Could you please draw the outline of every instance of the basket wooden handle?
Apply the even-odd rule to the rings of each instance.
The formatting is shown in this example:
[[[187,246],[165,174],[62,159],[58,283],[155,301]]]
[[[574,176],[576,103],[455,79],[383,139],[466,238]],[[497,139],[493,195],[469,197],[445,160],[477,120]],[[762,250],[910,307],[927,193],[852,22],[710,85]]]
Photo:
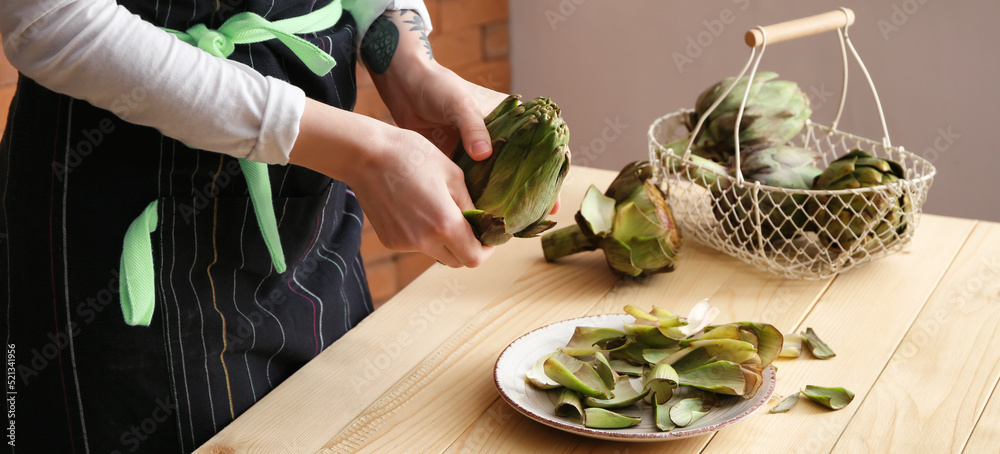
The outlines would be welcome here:
[[[847,7],[842,9],[794,20],[771,25],[763,27],[765,31],[768,44],[773,44],[840,28],[852,25],[855,19],[853,11]],[[760,47],[764,41],[764,35],[758,28],[746,32],[745,41],[749,47]]]

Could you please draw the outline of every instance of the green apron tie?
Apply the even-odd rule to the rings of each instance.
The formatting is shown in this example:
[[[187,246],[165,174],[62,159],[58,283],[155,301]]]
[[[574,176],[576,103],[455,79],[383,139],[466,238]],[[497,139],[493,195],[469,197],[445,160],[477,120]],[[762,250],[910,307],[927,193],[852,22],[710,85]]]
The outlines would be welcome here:
[[[294,35],[321,31],[333,27],[340,19],[342,12],[341,0],[335,0],[326,6],[303,16],[271,22],[254,13],[244,12],[231,17],[215,31],[202,24],[195,25],[185,32],[165,29],[182,40],[220,58],[226,58],[234,52],[236,44],[248,44],[277,39],[286,45],[311,71],[320,76],[327,74],[336,64],[336,60],[316,46]],[[154,269],[150,234],[157,230],[157,202],[153,201],[128,228],[124,241],[121,263],[120,298],[126,324],[149,326],[155,305]],[[257,221],[275,268],[281,274],[287,269],[276,223],[267,164],[240,158],[239,162],[246,178]]]
[[[157,211],[158,201],[153,201],[147,206],[139,217],[132,222],[126,233],[124,242],[125,246],[121,257],[120,282],[120,297],[124,319],[128,325],[137,325],[148,326],[151,320],[154,308],[154,273],[152,247],[150,234],[154,232],[158,222]]]

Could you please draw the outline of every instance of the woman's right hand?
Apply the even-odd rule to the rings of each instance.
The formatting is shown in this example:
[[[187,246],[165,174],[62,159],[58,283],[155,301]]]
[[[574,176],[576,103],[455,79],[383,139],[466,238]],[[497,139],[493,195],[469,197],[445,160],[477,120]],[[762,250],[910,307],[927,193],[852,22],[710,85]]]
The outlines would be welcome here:
[[[392,126],[364,116],[334,108],[308,99],[298,137],[290,156],[290,163],[304,166],[345,182],[352,188],[381,242],[392,250],[422,252],[451,267],[478,267],[492,252],[493,248],[481,245],[461,212],[474,207],[465,184],[463,172],[433,144],[418,133]]]

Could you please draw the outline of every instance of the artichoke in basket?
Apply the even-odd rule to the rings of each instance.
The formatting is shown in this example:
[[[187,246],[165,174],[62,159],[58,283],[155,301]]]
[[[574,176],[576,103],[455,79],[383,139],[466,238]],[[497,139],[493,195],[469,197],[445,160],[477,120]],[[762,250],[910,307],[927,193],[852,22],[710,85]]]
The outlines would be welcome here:
[[[505,243],[512,237],[534,237],[556,224],[545,219],[554,206],[563,180],[570,166],[570,153],[568,148],[569,132],[558,107],[549,98],[536,98],[522,104],[518,95],[510,95],[484,119],[492,140],[493,154],[485,161],[476,161],[469,157],[460,142],[453,159],[464,171],[466,184],[476,208],[463,213],[482,243],[493,246]]]
[[[890,245],[907,229],[907,216],[912,210],[910,198],[906,193],[896,197],[883,192],[867,192],[861,194],[827,195],[816,197],[816,221],[820,238],[824,245],[835,251],[862,251],[873,252]],[[813,190],[835,190],[864,188],[885,185],[906,177],[900,164],[890,160],[875,157],[861,150],[853,150],[830,164],[814,181]]]
[[[651,180],[653,169],[648,161],[630,163],[623,169],[603,195],[592,185],[589,189],[576,216],[577,225],[546,233],[541,240],[546,260],[552,261],[567,255],[601,248],[604,252],[608,265],[615,274],[633,276],[644,274],[672,271],[683,241],[680,229],[675,223],[673,213],[660,190]]]
[[[777,245],[791,239],[798,233],[810,227],[810,216],[807,207],[808,196],[804,194],[788,194],[775,189],[762,188],[758,190],[753,185],[724,187],[716,185],[713,189],[713,212],[730,238],[738,244],[748,243],[758,246],[757,229],[766,244]],[[817,151],[793,146],[771,146],[765,145],[747,150],[741,169],[746,182],[784,188],[804,190],[811,189],[813,180],[822,172],[815,166],[821,156]],[[757,213],[753,210],[755,190],[761,224],[757,224]]]
[[[801,131],[812,112],[808,97],[794,82],[782,80],[772,80],[779,76],[772,72],[764,72],[756,75],[750,85],[750,90],[740,124],[739,137],[741,148],[764,144],[785,144]],[[725,165],[733,165],[735,153],[734,135],[740,104],[747,87],[748,76],[740,78],[732,90],[706,118],[691,150],[695,154]],[[695,106],[695,111],[686,118],[688,129],[692,130],[709,108],[735,79],[730,77],[715,84],[700,95]]]

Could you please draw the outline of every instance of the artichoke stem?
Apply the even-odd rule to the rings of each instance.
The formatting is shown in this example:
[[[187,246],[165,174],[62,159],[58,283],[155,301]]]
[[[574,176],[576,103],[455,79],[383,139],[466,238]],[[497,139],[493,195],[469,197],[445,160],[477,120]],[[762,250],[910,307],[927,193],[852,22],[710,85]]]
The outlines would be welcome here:
[[[545,257],[547,261],[553,261],[559,258],[580,252],[596,250],[597,246],[593,241],[584,234],[578,225],[573,225],[568,227],[553,231],[544,235],[542,239],[542,244]]]

